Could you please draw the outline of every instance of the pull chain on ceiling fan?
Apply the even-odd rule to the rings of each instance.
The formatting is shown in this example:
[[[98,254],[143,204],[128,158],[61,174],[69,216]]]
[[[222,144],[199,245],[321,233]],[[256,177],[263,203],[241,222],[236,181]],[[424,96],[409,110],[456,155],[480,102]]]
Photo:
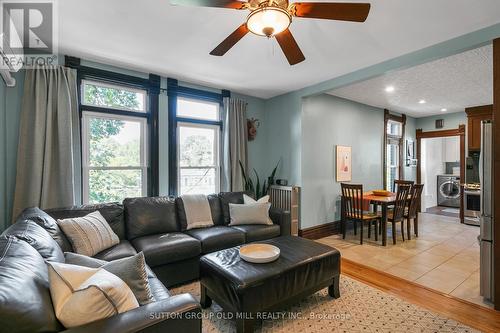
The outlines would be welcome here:
[[[296,41],[289,29],[293,17],[335,20],[357,22],[363,22],[367,19],[370,9],[370,3],[335,3],[301,2],[290,3],[286,0],[251,0],[247,2],[228,0],[171,0],[171,4],[191,6],[214,7],[250,11],[246,21],[217,46],[210,54],[214,56],[222,56],[226,53],[249,32],[269,38],[275,38],[290,64],[294,65],[306,60]]]

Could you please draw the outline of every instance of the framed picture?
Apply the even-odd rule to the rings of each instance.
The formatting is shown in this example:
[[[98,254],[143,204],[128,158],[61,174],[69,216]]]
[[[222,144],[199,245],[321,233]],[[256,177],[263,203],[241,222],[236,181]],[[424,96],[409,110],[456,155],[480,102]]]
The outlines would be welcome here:
[[[410,140],[406,140],[406,166],[409,167],[414,165],[416,160],[415,159],[415,146],[414,141]]]
[[[352,148],[349,146],[336,146],[336,182],[347,182],[352,180]]]

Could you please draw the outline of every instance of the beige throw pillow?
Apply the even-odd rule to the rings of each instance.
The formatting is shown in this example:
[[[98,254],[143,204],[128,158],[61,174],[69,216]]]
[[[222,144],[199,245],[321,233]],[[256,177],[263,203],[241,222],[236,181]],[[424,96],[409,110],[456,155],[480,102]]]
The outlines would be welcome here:
[[[255,224],[262,225],[271,225],[273,224],[269,217],[269,210],[272,204],[268,203],[262,203],[240,204],[235,204],[229,203],[230,218],[230,222],[229,226],[244,225],[251,225]]]
[[[199,228],[211,227],[214,225],[211,213],[211,211],[207,196],[202,194],[196,194],[194,195],[181,195],[180,197],[183,203],[186,216],[187,230]]]
[[[95,321],[106,318],[137,308],[139,305],[134,295],[126,283],[116,276],[103,269],[97,269],[52,262],[48,264],[50,291],[56,316],[61,323],[67,328],[80,326]]]
[[[119,238],[113,231],[99,211],[96,211],[83,217],[63,219],[56,221],[72,245],[73,249],[76,253],[89,256],[93,256],[100,252],[116,245],[120,242]]]

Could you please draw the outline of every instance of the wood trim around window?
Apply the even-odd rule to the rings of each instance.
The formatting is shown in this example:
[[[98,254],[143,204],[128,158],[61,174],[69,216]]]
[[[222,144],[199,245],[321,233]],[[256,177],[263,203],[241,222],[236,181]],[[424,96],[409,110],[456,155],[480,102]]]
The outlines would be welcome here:
[[[391,114],[389,110],[385,109],[384,112],[384,129],[383,152],[383,188],[386,189],[388,184],[387,183],[387,145],[388,141],[387,132],[387,125],[389,121],[393,121],[398,122],[402,124],[402,134],[399,145],[399,178],[404,179],[404,152],[405,136],[406,118],[405,114],[399,116]]]

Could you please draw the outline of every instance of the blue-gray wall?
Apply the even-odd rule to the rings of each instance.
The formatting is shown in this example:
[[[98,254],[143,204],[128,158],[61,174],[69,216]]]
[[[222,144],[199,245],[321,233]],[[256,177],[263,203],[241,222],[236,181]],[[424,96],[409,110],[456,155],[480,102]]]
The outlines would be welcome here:
[[[301,229],[338,220],[340,216],[340,184],[336,180],[336,155],[335,150],[337,145],[352,146],[352,183],[362,184],[367,189],[379,189],[383,187],[383,173],[382,169],[383,153],[384,110],[325,94],[304,99],[302,117],[302,202]]]
[[[449,113],[444,113],[439,115],[421,118],[416,119],[416,128],[425,131],[430,131],[450,129],[457,129],[461,125],[467,125],[467,116],[465,112],[461,112]],[[444,119],[444,127],[440,129],[435,129],[435,121],[438,119]]]

